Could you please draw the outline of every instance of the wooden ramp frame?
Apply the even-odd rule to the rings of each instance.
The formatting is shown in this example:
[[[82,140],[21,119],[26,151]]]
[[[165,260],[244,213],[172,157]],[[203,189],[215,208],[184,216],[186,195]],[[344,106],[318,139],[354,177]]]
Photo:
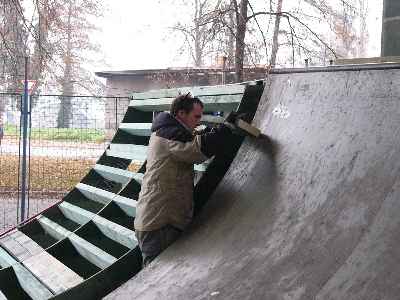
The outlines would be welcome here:
[[[136,202],[142,182],[153,113],[168,110],[173,99],[180,93],[191,92],[193,96],[199,96],[204,103],[206,114],[202,120],[207,123],[219,123],[224,119],[212,113],[236,111],[248,113],[248,123],[252,120],[263,90],[263,82],[249,82],[245,84],[169,89],[132,94],[132,99],[123,120],[110,144],[89,173],[56,205],[44,211],[34,219],[19,225],[11,231],[0,236],[0,299],[89,299],[101,298],[141,270],[141,255],[138,248],[133,226],[136,210]],[[223,157],[216,157],[207,163],[195,166],[195,171],[198,175],[195,188],[195,206],[196,212],[202,207],[218,183],[222,178],[244,137],[237,137],[232,142],[232,146]],[[141,163],[140,170],[135,173],[126,169],[132,162]]]

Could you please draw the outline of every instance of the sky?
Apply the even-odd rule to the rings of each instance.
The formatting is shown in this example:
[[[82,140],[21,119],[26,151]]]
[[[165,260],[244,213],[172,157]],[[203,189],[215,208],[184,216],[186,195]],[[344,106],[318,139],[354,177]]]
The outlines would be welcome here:
[[[123,70],[180,67],[190,66],[191,61],[188,54],[179,54],[179,49],[182,45],[182,40],[177,38],[169,29],[179,19],[186,15],[183,9],[171,4],[171,0],[167,1],[155,0],[137,1],[127,0],[112,0],[106,1],[106,10],[103,17],[99,23],[100,31],[94,35],[94,39],[98,41],[102,47],[104,58],[107,63],[95,66],[101,70]],[[370,10],[368,20],[370,43],[368,47],[368,57],[380,56],[381,17],[382,13],[382,0],[367,0]]]
[[[97,36],[98,41],[102,47],[106,61],[109,65],[109,70],[147,69],[154,68],[162,68],[179,65],[186,65],[190,62],[188,57],[183,57],[178,54],[178,50],[181,45],[171,34],[168,29],[174,24],[178,14],[166,1],[161,2],[154,0],[139,1],[123,0],[108,1],[106,11],[100,26],[101,30]]]

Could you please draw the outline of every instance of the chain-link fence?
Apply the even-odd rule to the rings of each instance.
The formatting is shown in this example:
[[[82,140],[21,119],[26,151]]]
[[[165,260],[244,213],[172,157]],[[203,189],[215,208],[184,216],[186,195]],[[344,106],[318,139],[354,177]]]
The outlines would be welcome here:
[[[113,97],[68,96],[53,95],[37,95],[30,98],[30,128],[27,141],[28,149],[27,185],[28,189],[26,206],[27,216],[32,216],[54,203],[61,200],[63,195],[75,185],[85,175],[105,149],[107,142],[111,139],[124,115],[129,102],[129,98]],[[22,158],[21,109],[22,96],[18,94],[0,94],[0,224],[0,232],[16,225],[20,219],[21,177],[22,171],[20,167]]]

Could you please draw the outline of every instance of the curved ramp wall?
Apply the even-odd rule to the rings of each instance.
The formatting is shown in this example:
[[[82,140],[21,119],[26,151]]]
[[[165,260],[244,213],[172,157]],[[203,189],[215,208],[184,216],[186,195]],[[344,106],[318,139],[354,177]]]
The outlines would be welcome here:
[[[141,254],[137,244],[133,226],[135,214],[136,200],[140,190],[142,177],[145,170],[146,148],[148,143],[153,112],[167,109],[179,90],[183,92],[189,90],[204,101],[206,112],[236,110],[247,114],[248,122],[253,119],[263,88],[262,81],[235,85],[183,88],[134,94],[127,112],[115,136],[92,170],[61,201],[27,222],[0,236],[0,299],[99,299],[136,274],[141,268]],[[224,175],[242,142],[243,137],[237,137],[232,140],[232,145],[224,155],[215,158],[206,165],[196,166],[197,178],[195,189],[196,211],[199,211]],[[132,161],[140,162],[141,166],[137,173],[126,170]],[[216,117],[208,115],[205,120],[212,123],[222,121]]]
[[[246,138],[229,169],[189,233],[169,248],[145,270],[105,298],[108,299],[149,299],[375,299],[398,299],[400,292],[400,234],[400,84],[400,65],[384,66],[298,70],[302,73],[281,72],[270,76],[253,123],[271,138],[257,140]]]

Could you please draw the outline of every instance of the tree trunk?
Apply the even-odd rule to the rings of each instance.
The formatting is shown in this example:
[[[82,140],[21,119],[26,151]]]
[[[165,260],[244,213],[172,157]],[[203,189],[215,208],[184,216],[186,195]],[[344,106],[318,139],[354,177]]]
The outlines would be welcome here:
[[[227,30],[227,58],[228,56],[227,63],[227,67],[230,68],[234,65],[235,57],[235,38],[233,34],[232,34],[230,30]],[[234,15],[233,11],[230,11],[228,16],[229,20],[229,24],[230,28],[234,28],[235,23],[234,20]]]
[[[195,0],[195,18],[194,22],[195,28],[194,36],[195,34],[194,43],[194,63],[195,67],[201,67],[202,65],[202,50],[200,45],[201,41],[201,29],[199,24],[200,20],[200,18],[202,15],[201,6],[201,2],[200,4],[199,0]]]
[[[245,39],[247,20],[247,12],[248,0],[241,0],[239,6],[235,5],[236,15],[236,21],[237,25],[236,32],[236,37],[235,62],[235,66],[236,82],[243,82],[243,66],[244,62],[245,44]]]
[[[367,2],[366,4],[364,0],[359,0],[359,5],[360,5],[359,9],[360,23],[360,29],[359,46],[359,50],[358,57],[366,57],[367,52],[368,34],[367,22],[368,12],[368,4]]]
[[[73,65],[72,50],[72,29],[71,22],[73,10],[73,5],[72,0],[69,4],[68,18],[67,23],[67,38],[66,45],[67,49],[64,58],[64,73],[61,84],[62,88],[62,95],[60,98],[61,101],[57,121],[57,128],[69,128],[71,124],[72,114],[72,109],[71,96],[73,93],[72,70]]]
[[[272,51],[271,53],[270,66],[273,67],[276,65],[276,61],[277,55],[279,48],[279,37],[280,21],[281,17],[280,13],[282,12],[282,1],[284,0],[278,0],[277,8],[276,13],[278,13],[278,15],[276,15],[274,30],[273,39]]]

